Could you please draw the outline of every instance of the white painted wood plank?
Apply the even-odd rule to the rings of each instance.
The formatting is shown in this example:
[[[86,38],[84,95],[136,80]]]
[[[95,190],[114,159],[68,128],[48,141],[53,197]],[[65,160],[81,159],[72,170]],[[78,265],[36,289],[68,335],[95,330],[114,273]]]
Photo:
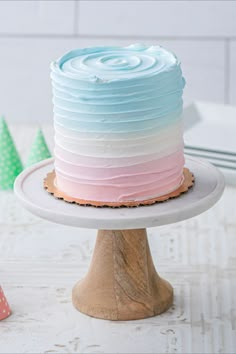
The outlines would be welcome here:
[[[212,36],[227,37],[236,35],[236,24],[235,20],[236,14],[236,1],[121,1],[106,1],[95,0],[91,1],[80,1],[78,11],[78,34],[121,36],[165,36],[176,37],[181,36],[185,37],[194,36],[200,36],[207,37]]]
[[[4,114],[10,121],[38,121],[39,123],[43,121],[52,121],[52,109],[51,98],[52,98],[49,66],[50,62],[64,53],[64,52],[80,46],[105,45],[126,45],[131,43],[131,40],[94,39],[57,39],[53,38],[49,39],[31,39],[33,38],[21,39],[7,38],[9,39],[0,39],[1,54],[0,59],[0,114]],[[203,100],[219,102],[223,102],[224,98],[224,42],[208,41],[160,41],[159,43],[171,50],[173,50],[182,61],[182,69],[187,81],[184,98],[186,104],[194,100]],[[150,40],[145,42],[148,44],[158,43]]]
[[[18,35],[23,34],[31,35],[38,34],[74,34],[74,17],[75,1],[38,1],[34,0],[28,1],[11,1],[5,0],[0,2],[0,34],[14,34]]]
[[[236,105],[236,41],[231,41],[230,44],[230,53],[229,80],[229,103]]]

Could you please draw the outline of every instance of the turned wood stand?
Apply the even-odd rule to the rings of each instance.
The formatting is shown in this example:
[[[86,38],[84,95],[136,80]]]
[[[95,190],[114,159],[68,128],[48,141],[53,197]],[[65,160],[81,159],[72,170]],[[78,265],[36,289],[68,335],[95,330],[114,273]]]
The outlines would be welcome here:
[[[90,267],[85,278],[76,285],[73,290],[73,305],[80,311],[94,317],[113,320],[127,320],[147,318],[161,313],[165,311],[172,305],[173,299],[173,288],[167,281],[162,279],[157,273],[155,269],[149,247],[147,236],[146,229],[135,229],[131,230],[99,230],[97,236],[95,248]]]
[[[58,223],[84,228],[99,229],[95,248],[90,267],[86,276],[73,288],[73,303],[78,310],[91,316],[111,320],[128,320],[145,318],[159,314],[167,310],[173,302],[173,290],[170,284],[159,276],[154,267],[149,247],[145,228],[173,223],[195,216],[205,211],[215,204],[222,195],[224,188],[224,178],[220,171],[210,164],[194,158],[186,156],[186,165],[195,176],[195,186],[185,194],[175,199],[153,205],[134,208],[102,208],[86,207],[67,203],[56,199],[43,189],[43,181],[48,172],[53,171],[53,159],[48,159],[25,170],[18,177],[15,183],[15,193],[24,206],[33,213],[45,219]]]

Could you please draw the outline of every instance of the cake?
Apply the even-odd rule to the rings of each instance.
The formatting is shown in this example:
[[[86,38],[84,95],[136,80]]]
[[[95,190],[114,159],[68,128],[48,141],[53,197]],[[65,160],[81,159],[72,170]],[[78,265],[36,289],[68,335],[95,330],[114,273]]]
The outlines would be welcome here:
[[[183,181],[184,156],[183,151],[182,106],[182,95],[185,82],[183,78],[180,63],[174,54],[159,46],[150,46],[136,44],[125,47],[98,47],[78,49],[69,52],[51,64],[51,75],[53,90],[55,141],[55,181],[57,188],[68,196],[86,201],[91,204],[98,202],[124,204],[131,201],[137,203],[165,195],[179,188]]]

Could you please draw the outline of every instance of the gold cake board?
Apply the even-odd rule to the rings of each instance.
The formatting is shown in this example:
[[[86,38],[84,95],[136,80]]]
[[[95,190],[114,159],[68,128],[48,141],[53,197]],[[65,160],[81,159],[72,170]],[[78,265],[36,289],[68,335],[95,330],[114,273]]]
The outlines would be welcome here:
[[[194,177],[190,170],[185,167],[183,171],[183,181],[181,185],[175,190],[165,195],[145,200],[139,201],[112,202],[106,202],[86,200],[78,198],[71,197],[66,194],[58,189],[55,183],[56,175],[54,170],[48,174],[44,180],[44,188],[57,199],[61,199],[68,203],[72,203],[85,206],[104,207],[118,208],[123,207],[135,207],[140,206],[151,205],[157,203],[166,201],[170,199],[179,197],[181,194],[185,193],[193,186],[194,182]]]

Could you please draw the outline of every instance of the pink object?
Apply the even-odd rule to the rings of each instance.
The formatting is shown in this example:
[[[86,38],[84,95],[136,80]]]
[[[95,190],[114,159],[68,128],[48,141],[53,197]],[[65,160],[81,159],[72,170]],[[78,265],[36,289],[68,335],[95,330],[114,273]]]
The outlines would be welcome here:
[[[2,320],[8,317],[9,315],[10,317],[11,312],[10,308],[5,296],[1,287],[0,285],[0,320]]]
[[[55,162],[56,176],[56,183],[58,188],[62,191],[73,197],[87,200],[104,201],[110,202],[115,201],[142,200],[159,196],[171,192],[179,187],[182,181],[183,175],[184,158],[182,149],[181,149],[167,156],[143,163],[136,164],[132,164],[132,157],[127,166],[102,168],[94,167],[97,163],[86,166],[80,164],[70,163],[58,156]]]

